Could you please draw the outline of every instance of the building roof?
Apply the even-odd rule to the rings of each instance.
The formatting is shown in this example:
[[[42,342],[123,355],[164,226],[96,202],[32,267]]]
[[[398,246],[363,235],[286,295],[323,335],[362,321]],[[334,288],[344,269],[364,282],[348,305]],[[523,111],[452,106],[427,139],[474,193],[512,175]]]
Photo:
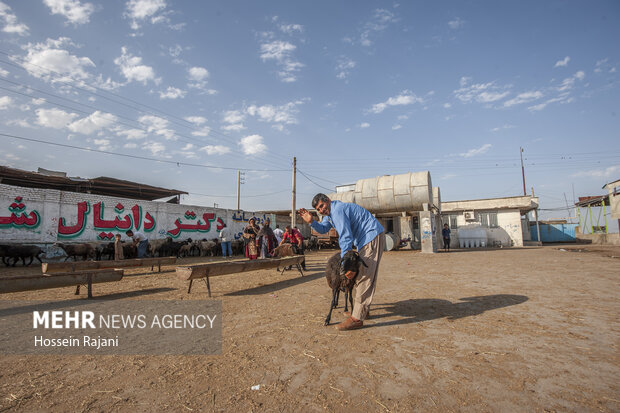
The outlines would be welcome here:
[[[108,177],[99,177],[90,179],[75,177],[67,177],[66,173],[49,171],[42,169],[37,172],[31,172],[8,167],[0,166],[0,183],[7,185],[19,186],[33,188],[52,189],[72,192],[85,193],[142,200],[152,200],[184,194],[188,192],[173,189],[169,189]]]
[[[580,207],[595,207],[602,206],[602,202],[605,202],[605,205],[609,206],[609,195],[603,195],[599,196],[589,196],[579,197],[577,203],[576,201],[575,206]]]
[[[445,213],[474,210],[476,211],[481,210],[510,209],[518,209],[522,215],[539,207],[538,198],[527,195],[525,196],[519,196],[499,198],[493,198],[472,200],[454,201],[442,201],[441,206],[441,212]]]

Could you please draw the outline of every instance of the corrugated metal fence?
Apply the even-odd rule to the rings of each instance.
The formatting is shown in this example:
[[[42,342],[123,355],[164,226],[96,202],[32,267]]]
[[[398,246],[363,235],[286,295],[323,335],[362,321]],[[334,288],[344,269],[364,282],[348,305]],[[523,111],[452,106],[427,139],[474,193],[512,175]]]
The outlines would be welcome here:
[[[540,232],[542,243],[569,242],[576,242],[575,229],[579,224],[540,224]],[[535,224],[530,226],[531,239],[534,241],[538,241],[537,230]]]

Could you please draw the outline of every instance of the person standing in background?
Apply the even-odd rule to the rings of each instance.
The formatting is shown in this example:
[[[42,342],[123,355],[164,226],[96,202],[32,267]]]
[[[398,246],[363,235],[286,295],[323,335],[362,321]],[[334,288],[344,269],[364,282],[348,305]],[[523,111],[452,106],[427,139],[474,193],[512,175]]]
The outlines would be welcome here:
[[[229,229],[225,223],[223,223],[223,227],[220,231],[219,235],[223,257],[226,258],[228,252],[228,257],[232,258],[232,241]]]

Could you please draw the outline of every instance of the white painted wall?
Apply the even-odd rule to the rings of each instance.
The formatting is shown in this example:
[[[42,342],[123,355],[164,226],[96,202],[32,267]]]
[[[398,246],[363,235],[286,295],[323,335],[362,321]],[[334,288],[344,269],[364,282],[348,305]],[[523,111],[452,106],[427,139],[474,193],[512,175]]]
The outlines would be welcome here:
[[[124,241],[128,238],[123,227],[130,218],[132,230],[142,232],[150,239],[164,238],[169,235],[178,240],[212,238],[218,237],[221,224],[225,222],[238,239],[249,217],[256,216],[260,224],[268,218],[275,222],[275,216],[258,215],[252,212],[145,201],[53,190],[19,187],[0,184],[0,243],[30,243],[42,244],[60,241],[66,242],[109,241],[109,239],[102,239],[101,234],[121,234]],[[75,226],[78,222],[78,203],[86,203],[90,211],[84,215],[85,219],[82,231],[76,231],[66,235],[59,234],[59,219],[64,218],[64,226]],[[103,205],[100,224],[119,219],[118,225],[113,228],[96,227],[95,213],[99,202]],[[31,228],[22,224],[24,215],[30,219],[38,213],[39,223]],[[202,230],[184,228],[177,235],[178,226],[174,223],[179,221],[181,225],[196,225],[200,219]],[[154,218],[154,227],[149,231],[144,228],[148,221],[147,213]],[[138,219],[139,229],[132,210],[135,205],[139,207]],[[210,222],[207,230],[204,214],[212,214]],[[190,212],[195,213],[195,219],[185,213]],[[120,204],[124,206],[122,210],[114,210]],[[21,209],[14,206],[24,205]]]
[[[523,246],[523,233],[520,213],[519,209],[503,209],[494,211],[497,212],[498,228],[485,228],[488,240],[486,245],[491,246],[496,245],[496,241],[501,243],[502,247],[513,246]],[[475,221],[466,221],[462,212],[453,212],[450,214],[457,214],[457,226],[460,227],[470,224],[475,224]],[[451,228],[451,248],[459,248],[458,229]],[[449,223],[447,215],[443,215],[442,223]],[[480,210],[475,212],[492,212],[490,211]],[[438,237],[441,237],[441,231],[438,229]],[[440,243],[443,247],[443,242]]]

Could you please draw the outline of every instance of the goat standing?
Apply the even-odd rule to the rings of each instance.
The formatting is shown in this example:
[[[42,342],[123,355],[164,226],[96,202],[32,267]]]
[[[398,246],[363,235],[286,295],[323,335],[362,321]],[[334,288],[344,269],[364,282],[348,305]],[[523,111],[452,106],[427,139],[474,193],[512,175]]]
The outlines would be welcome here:
[[[325,273],[328,285],[332,290],[332,299],[329,312],[324,323],[325,326],[329,325],[331,318],[332,310],[337,307],[339,299],[339,294],[342,290],[345,294],[345,311],[348,311],[348,301],[351,305],[351,313],[353,310],[353,303],[352,290],[362,265],[367,268],[367,266],[357,252],[350,250],[345,253],[341,260],[340,253],[336,253],[328,260]],[[349,271],[355,272],[354,276],[350,280],[345,274]]]

